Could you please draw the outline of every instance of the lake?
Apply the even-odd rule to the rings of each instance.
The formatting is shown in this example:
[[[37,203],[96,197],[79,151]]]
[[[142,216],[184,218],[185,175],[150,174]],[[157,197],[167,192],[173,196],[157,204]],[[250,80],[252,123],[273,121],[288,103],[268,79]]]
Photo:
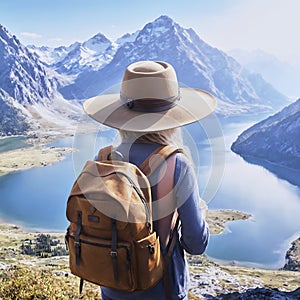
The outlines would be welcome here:
[[[211,236],[208,248],[206,252],[212,259],[228,263],[274,269],[283,266],[285,253],[289,247],[289,243],[300,234],[300,192],[299,188],[277,177],[262,167],[248,163],[237,155],[230,151],[230,146],[237,136],[254,121],[245,123],[223,123],[222,128],[215,126],[215,130],[211,131],[209,122],[201,126],[195,124],[188,127],[185,142],[191,147],[191,155],[198,166],[197,170],[201,195],[208,203],[209,209],[233,209],[251,213],[253,217],[248,220],[228,223],[227,229],[223,234],[216,236]],[[108,130],[95,134],[76,135],[76,138],[68,137],[55,141],[51,145],[69,147],[75,146],[79,151],[69,155],[61,162],[48,167],[32,169],[7,175],[0,178],[1,199],[0,204],[0,219],[21,225],[34,230],[64,231],[68,224],[65,216],[66,202],[74,180],[87,159],[92,159],[97,152],[99,145],[104,146],[110,144],[114,139],[114,130]],[[222,129],[224,134],[224,140],[222,135]]]

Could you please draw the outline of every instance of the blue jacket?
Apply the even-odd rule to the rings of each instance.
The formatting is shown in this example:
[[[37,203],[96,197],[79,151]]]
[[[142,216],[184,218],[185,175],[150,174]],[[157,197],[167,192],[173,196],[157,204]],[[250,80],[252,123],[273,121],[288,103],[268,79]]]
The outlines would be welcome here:
[[[203,217],[203,212],[200,206],[200,200],[198,187],[196,178],[193,171],[191,164],[183,154],[177,153],[174,178],[174,187],[175,199],[178,204],[178,212],[181,224],[176,245],[172,254],[169,265],[170,282],[173,300],[182,299],[188,294],[189,276],[188,267],[183,250],[191,254],[202,254],[205,250],[208,242],[209,234],[208,226]],[[114,300],[151,300],[155,299],[160,300],[166,299],[163,284],[163,279],[153,287],[148,290],[139,292],[126,292],[104,287],[101,287],[102,293],[106,296]],[[160,145],[156,144],[144,144],[140,143],[128,144],[123,143],[116,149],[123,154],[128,161],[138,166]],[[156,198],[156,190],[152,189],[152,195],[154,202]]]

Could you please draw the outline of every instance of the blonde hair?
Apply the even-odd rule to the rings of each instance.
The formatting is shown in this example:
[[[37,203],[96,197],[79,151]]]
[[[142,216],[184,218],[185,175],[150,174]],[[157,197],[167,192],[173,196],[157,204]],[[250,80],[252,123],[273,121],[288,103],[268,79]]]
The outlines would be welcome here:
[[[119,130],[119,134],[122,141],[129,140],[132,142],[137,141],[135,142],[146,143],[155,143],[163,145],[172,145],[178,147],[183,147],[183,141],[182,137],[181,130],[180,128],[173,128],[175,129],[170,129],[154,132],[145,132],[147,133],[140,132],[136,132],[123,130]]]
[[[147,132],[145,133],[141,132],[137,132],[122,130],[118,129],[120,139],[120,143],[124,142],[128,142],[133,143],[133,142],[144,143],[154,143],[162,145],[170,145],[174,146],[183,150],[186,157],[191,161],[191,155],[190,151],[188,147],[184,145],[182,134],[182,131],[180,127],[176,128],[170,129],[154,132]]]

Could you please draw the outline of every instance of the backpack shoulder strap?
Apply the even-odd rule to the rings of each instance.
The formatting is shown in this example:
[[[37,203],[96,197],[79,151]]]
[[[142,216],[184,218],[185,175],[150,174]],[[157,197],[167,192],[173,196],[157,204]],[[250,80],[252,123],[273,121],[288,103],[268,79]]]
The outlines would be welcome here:
[[[98,153],[97,161],[110,160],[110,158],[113,147],[112,145],[105,147],[100,149]]]
[[[147,157],[145,161],[140,165],[140,168],[145,175],[148,176],[154,172],[166,159],[174,153],[183,153],[183,151],[181,148],[177,148],[173,146],[167,145],[163,146],[162,146],[157,149]]]

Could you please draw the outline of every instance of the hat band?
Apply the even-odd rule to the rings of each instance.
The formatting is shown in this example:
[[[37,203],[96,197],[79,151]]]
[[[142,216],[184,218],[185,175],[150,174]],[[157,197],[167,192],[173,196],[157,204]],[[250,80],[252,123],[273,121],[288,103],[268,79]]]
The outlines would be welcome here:
[[[133,99],[128,97],[121,93],[120,94],[120,99],[123,103],[126,108],[132,110],[132,111],[145,112],[153,113],[157,112],[161,112],[169,109],[177,105],[177,101],[181,100],[180,99],[180,93],[178,90],[178,95],[162,99],[149,98]]]

